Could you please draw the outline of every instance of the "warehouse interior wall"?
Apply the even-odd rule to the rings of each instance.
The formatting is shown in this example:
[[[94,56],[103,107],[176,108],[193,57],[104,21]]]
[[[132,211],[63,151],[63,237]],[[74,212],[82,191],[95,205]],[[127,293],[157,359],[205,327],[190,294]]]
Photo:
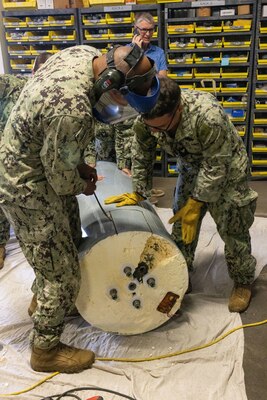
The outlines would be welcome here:
[[[5,40],[3,23],[2,14],[3,9],[2,2],[0,2],[0,73],[6,73],[8,72],[7,61],[8,60],[7,55],[7,50],[5,44],[4,46]]]

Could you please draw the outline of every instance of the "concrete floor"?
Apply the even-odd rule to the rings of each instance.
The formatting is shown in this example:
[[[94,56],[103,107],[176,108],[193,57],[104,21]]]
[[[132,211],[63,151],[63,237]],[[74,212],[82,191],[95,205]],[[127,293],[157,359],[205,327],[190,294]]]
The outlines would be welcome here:
[[[245,343],[245,347],[243,363],[247,395],[248,400],[267,400],[267,324],[258,327],[248,328],[244,329]],[[248,324],[267,319],[267,259],[266,265],[258,278],[255,282],[253,288],[253,296],[248,310],[241,315],[243,324]],[[165,190],[165,196],[158,199],[157,207],[171,208],[173,195],[176,181],[176,178],[168,178],[154,177],[154,187]],[[257,191],[259,195],[257,203],[256,216],[267,218],[267,181],[252,181],[250,184],[253,189]],[[267,238],[262,238],[263,245],[266,245]]]

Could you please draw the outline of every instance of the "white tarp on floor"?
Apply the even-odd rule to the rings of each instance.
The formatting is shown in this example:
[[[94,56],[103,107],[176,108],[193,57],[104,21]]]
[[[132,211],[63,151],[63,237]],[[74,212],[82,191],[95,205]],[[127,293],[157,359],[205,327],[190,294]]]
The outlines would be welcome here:
[[[178,400],[247,400],[242,366],[244,342],[243,330],[238,330],[225,339],[210,347],[181,355],[149,362],[137,363],[126,363],[97,361],[92,369],[73,375],[60,374],[29,392],[17,396],[18,399],[40,399],[46,396],[58,394],[72,388],[93,385],[121,392],[139,400],[171,399]],[[140,358],[153,357],[201,346],[212,341],[226,332],[242,324],[239,314],[228,313],[227,303],[232,284],[228,277],[223,252],[223,246],[211,219],[208,215],[204,220],[201,237],[196,256],[196,270],[192,278],[193,292],[185,296],[180,313],[166,324],[152,332],[135,336],[125,337],[102,332],[92,327],[80,317],[68,318],[62,341],[75,346],[94,350],[98,357],[107,357]],[[8,252],[4,268],[0,273],[0,301],[1,305],[0,318],[0,393],[12,393],[31,386],[49,374],[32,372],[29,363],[30,353],[28,337],[33,323],[26,312],[32,296],[30,288],[33,278],[33,274],[22,253],[15,238],[12,237],[7,248]],[[267,233],[267,219],[257,217],[251,230],[253,251],[258,261],[257,276],[266,263],[267,247],[262,245]],[[105,400],[118,399],[123,397],[97,391],[79,392],[81,399],[86,399],[97,394],[102,395]],[[157,211],[164,222],[171,216],[171,210],[158,208]]]

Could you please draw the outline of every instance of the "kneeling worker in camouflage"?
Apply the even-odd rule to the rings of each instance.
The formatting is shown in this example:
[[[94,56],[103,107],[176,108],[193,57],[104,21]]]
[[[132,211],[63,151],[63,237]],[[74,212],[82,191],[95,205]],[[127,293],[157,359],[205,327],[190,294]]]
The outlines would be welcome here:
[[[47,372],[54,371],[69,373],[77,372],[90,367],[94,361],[94,353],[90,350],[78,349],[60,342],[60,337],[64,327],[64,318],[73,310],[80,286],[80,273],[77,248],[81,240],[81,227],[76,194],[92,195],[96,189],[97,171],[84,163],[84,152],[94,132],[94,118],[107,123],[148,111],[155,105],[159,94],[159,84],[152,61],[144,55],[138,46],[132,47],[117,46],[104,56],[95,48],[88,46],[76,46],[64,50],[52,56],[45,64],[25,85],[13,109],[5,127],[0,150],[0,205],[13,227],[25,257],[34,270],[35,278],[32,289],[34,294],[30,309],[34,324],[32,339],[31,365],[34,370]]]
[[[153,162],[157,143],[171,155],[177,157],[178,175],[173,207],[174,215],[169,222],[173,224],[172,236],[185,257],[190,272],[193,268],[194,255],[198,240],[201,223],[206,211],[209,211],[216,224],[218,232],[225,244],[225,255],[229,274],[234,283],[234,287],[230,297],[228,307],[231,312],[242,312],[247,309],[251,298],[251,286],[253,282],[256,263],[255,259],[251,254],[251,243],[249,229],[253,222],[256,205],[257,193],[251,189],[248,184],[249,167],[247,154],[243,142],[238,133],[221,106],[212,94],[189,90],[182,92],[176,82],[168,78],[160,78],[160,95],[156,106],[148,113],[143,114],[135,124],[135,139],[133,145],[133,181],[135,192],[125,197],[123,204],[133,204],[141,199],[140,194],[146,194],[147,171],[151,171],[151,166]],[[106,201],[118,201],[113,198]]]

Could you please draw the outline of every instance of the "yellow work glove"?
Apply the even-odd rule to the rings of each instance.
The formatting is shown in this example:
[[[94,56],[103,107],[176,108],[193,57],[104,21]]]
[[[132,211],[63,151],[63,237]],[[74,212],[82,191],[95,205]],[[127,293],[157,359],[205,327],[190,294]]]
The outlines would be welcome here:
[[[195,200],[191,198],[189,198],[185,205],[182,209],[175,213],[173,217],[169,221],[169,223],[173,223],[177,221],[181,221],[182,227],[182,239],[185,244],[191,244],[195,238],[197,230],[198,221],[200,216],[201,207],[203,206],[203,203]]]
[[[120,195],[115,196],[111,196],[105,199],[104,203],[106,204],[119,203],[115,205],[117,206],[115,207],[119,207],[127,205],[135,205],[144,200],[145,200],[145,198],[139,194],[135,192],[131,193],[124,193]]]

